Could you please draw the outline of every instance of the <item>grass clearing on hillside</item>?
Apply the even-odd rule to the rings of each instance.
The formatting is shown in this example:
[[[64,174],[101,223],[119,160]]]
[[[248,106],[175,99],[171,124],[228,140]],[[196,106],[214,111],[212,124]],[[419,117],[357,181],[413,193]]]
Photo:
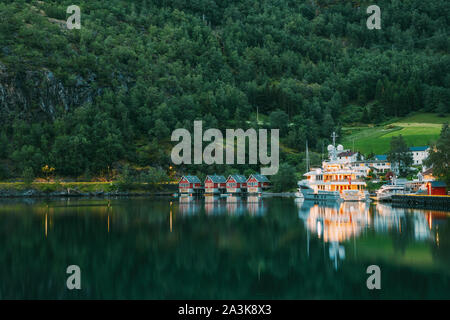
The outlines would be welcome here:
[[[354,149],[363,153],[367,154],[372,152],[376,154],[383,154],[387,153],[390,147],[391,138],[394,136],[402,135],[409,146],[415,146],[430,145],[436,141],[440,133],[443,123],[450,122],[450,116],[440,117],[434,114],[421,113],[400,119],[382,126],[372,127],[347,127],[342,129],[345,134],[342,143],[346,149]]]

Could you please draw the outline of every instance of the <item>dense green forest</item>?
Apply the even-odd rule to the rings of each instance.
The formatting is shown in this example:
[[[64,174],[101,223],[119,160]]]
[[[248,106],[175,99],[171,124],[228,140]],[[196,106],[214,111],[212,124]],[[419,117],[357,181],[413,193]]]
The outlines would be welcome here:
[[[320,152],[323,145],[329,143],[331,132],[346,124],[377,123],[418,110],[443,114],[450,112],[449,0],[382,0],[375,2],[381,9],[381,30],[369,30],[366,26],[368,1],[298,0],[99,0],[17,1],[0,0],[0,179],[14,178],[31,169],[39,176],[44,165],[54,166],[56,175],[75,177],[107,174],[128,164],[133,167],[151,167],[170,170],[171,131],[178,127],[192,130],[194,120],[203,120],[203,128],[280,128],[282,149],[280,162],[301,168],[306,139],[311,149]],[[68,30],[65,25],[67,6],[77,4],[81,9],[81,30]],[[253,170],[250,166],[210,167],[198,165],[192,168],[176,167],[177,174],[188,170],[222,173],[226,170]]]

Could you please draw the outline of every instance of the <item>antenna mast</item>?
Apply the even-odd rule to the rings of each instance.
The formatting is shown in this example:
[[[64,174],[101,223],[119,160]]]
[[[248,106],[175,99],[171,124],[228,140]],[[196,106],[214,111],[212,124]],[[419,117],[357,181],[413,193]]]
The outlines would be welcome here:
[[[336,145],[336,139],[338,136],[334,131],[331,136],[333,140],[333,147],[336,147],[335,143]]]
[[[308,142],[306,139],[306,167],[308,173],[309,171],[309,155],[308,146]]]

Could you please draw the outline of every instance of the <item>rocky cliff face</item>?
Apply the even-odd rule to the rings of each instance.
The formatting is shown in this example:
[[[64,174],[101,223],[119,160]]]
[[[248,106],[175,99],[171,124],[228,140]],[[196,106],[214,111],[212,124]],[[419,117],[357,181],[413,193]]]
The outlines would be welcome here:
[[[0,124],[11,120],[16,116],[27,119],[34,118],[41,118],[45,117],[53,119],[57,116],[59,112],[64,112],[70,109],[94,101],[92,100],[100,93],[92,89],[88,82],[81,77],[77,78],[75,85],[70,87],[65,86],[50,70],[27,71],[15,73],[10,72],[4,64],[0,63]]]

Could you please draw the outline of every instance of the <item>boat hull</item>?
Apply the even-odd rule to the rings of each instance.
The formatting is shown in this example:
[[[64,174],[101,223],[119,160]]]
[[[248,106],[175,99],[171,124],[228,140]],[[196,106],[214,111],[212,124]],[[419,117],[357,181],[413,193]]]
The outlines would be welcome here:
[[[345,201],[352,201],[357,202],[364,201],[370,201],[369,193],[367,191],[351,190],[344,190],[341,195],[342,199]]]
[[[320,191],[320,190],[316,193],[311,189],[301,189],[296,193],[296,197],[301,198],[305,200],[322,201],[342,201],[339,192],[325,191]]]

